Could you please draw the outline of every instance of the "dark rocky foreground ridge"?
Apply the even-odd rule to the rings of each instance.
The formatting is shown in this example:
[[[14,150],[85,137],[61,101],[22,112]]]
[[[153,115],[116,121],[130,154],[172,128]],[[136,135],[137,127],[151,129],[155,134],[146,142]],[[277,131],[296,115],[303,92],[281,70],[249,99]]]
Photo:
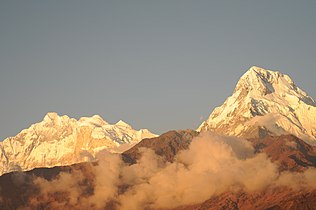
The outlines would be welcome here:
[[[136,163],[137,159],[139,159],[141,155],[138,149],[143,147],[151,149],[158,155],[162,157],[167,161],[172,162],[175,156],[179,151],[184,150],[188,148],[191,142],[194,137],[198,136],[199,133],[193,130],[185,130],[175,131],[173,130],[165,133],[157,137],[150,139],[145,139],[140,142],[129,150],[125,151],[122,155],[124,161],[131,164]]]
[[[92,163],[82,163],[69,166],[64,166],[49,168],[40,168],[25,172],[18,172],[6,174],[0,177],[0,209],[86,209],[84,207],[73,205],[70,202],[68,193],[62,191],[49,194],[49,198],[45,197],[41,197],[40,190],[34,180],[39,177],[51,181],[59,177],[60,173],[73,174],[83,173],[84,178],[79,184],[82,191],[79,196],[84,197],[88,197],[94,194],[95,186],[95,180],[93,170],[99,163],[96,162]],[[177,207],[176,209],[264,209],[316,209],[316,190],[295,190],[284,187],[282,188],[267,189],[263,191],[251,193],[241,190],[237,192],[226,192],[212,197],[201,203]],[[270,159],[278,164],[280,171],[292,171],[301,172],[307,169],[316,167],[316,148],[295,137],[290,135],[275,137],[268,136],[261,139],[249,139],[254,148],[256,153],[266,153]],[[135,164],[141,156],[139,148],[143,147],[152,149],[157,155],[161,156],[163,161],[173,162],[174,158],[180,151],[188,149],[190,144],[199,133],[189,130],[183,131],[170,131],[156,138],[143,140],[132,148],[122,154],[122,158],[126,164]],[[116,201],[110,201],[102,209],[117,209]],[[52,205],[51,200],[59,200],[60,206]],[[119,191],[123,192],[130,186],[121,186]],[[90,206],[91,209],[99,209],[97,206]],[[38,202],[31,202],[35,200]]]
[[[175,210],[219,210],[217,209],[226,210],[250,210],[248,209],[257,210],[279,210],[283,209],[290,210],[311,210],[316,208],[316,190],[308,191],[294,191],[288,188],[278,188],[280,189],[267,190],[263,192],[251,194],[243,191],[236,193],[232,193],[228,192],[211,198],[199,204],[188,206],[176,208]]]

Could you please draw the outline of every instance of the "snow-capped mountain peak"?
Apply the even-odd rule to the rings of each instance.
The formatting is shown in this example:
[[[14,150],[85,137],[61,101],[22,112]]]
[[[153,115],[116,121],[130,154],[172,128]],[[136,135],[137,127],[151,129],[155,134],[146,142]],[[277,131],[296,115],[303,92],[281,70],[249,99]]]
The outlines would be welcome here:
[[[68,119],[70,118],[67,116],[62,117],[60,116],[55,112],[50,112],[46,114],[43,119],[43,122],[47,123],[51,123],[56,124],[61,123],[62,119],[63,117],[65,121],[65,118],[69,118]]]
[[[61,117],[55,112],[48,112],[44,117],[43,121],[53,121]]]
[[[90,156],[93,156],[102,149],[106,149],[113,152],[120,151],[119,146],[123,144],[125,149],[127,149],[144,138],[149,138],[157,136],[146,129],[135,130],[129,125],[121,120],[116,124],[110,124],[104,120],[98,114],[91,117],[82,117],[78,120],[69,117],[65,115],[61,116],[54,112],[50,112],[45,115],[43,121],[33,124],[28,128],[23,130],[14,137],[9,137],[0,143],[0,175],[15,170],[27,170],[38,167],[50,167],[60,165],[67,165],[85,161],[85,157],[81,154],[89,152]]]
[[[102,117],[98,115],[94,115],[91,117],[81,117],[78,122],[83,126],[84,125],[98,126],[109,125],[109,123],[102,118]]]
[[[246,90],[249,94],[250,98],[252,95],[253,97],[260,96],[265,96],[269,94],[273,94],[273,96],[277,96],[281,94],[281,98],[283,98],[282,96],[286,94],[295,96],[305,102],[311,104],[316,105],[315,101],[310,97],[302,90],[296,86],[291,78],[287,75],[281,73],[277,71],[266,70],[259,67],[253,66],[241,77],[237,84],[234,92],[242,90]]]
[[[292,134],[307,141],[316,139],[316,102],[305,92],[297,87],[293,81],[289,76],[276,71],[266,70],[259,67],[253,66],[241,77],[237,84],[232,96],[228,97],[222,106],[215,108],[207,120],[200,125],[198,131],[211,130],[228,135],[247,137],[251,137],[264,136],[268,134],[273,135]]]
[[[132,128],[130,125],[122,120],[120,120],[114,125],[125,127]]]

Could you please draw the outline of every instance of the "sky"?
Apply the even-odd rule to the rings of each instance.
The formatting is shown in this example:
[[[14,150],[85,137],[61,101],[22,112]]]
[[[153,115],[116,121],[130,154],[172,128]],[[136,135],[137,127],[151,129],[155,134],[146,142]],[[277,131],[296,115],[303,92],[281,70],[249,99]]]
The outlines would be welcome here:
[[[62,0],[50,1],[29,1],[0,0],[0,139],[15,135],[32,124],[41,121],[47,112],[54,112],[76,118],[98,114],[109,123],[115,123],[121,119],[130,124],[136,129],[146,128],[158,134],[174,129],[197,128],[200,123],[205,120],[214,108],[222,104],[227,97],[231,95],[238,80],[250,67],[254,65],[288,74],[296,83],[312,97],[316,99],[316,0],[297,1],[291,0],[269,1],[205,1],[170,0],[150,1],[146,0],[122,1],[117,0],[99,1]]]

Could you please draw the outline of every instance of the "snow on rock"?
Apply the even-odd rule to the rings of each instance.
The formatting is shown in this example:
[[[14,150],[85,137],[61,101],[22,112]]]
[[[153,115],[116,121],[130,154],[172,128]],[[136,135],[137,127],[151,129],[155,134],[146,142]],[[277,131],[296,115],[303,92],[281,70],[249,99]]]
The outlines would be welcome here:
[[[314,143],[316,139],[316,102],[302,90],[296,86],[290,77],[282,73],[264,69],[259,67],[253,66],[241,77],[237,84],[232,96],[228,97],[222,106],[215,108],[206,121],[202,123],[197,130],[199,131],[212,130],[227,135],[246,137],[247,138],[264,136],[268,134],[271,135],[292,134],[310,143]]]
[[[144,138],[151,138],[157,136],[146,129],[135,130],[129,125],[123,121],[112,125],[105,121],[100,116],[96,115],[89,117],[83,117],[78,120],[64,116],[60,116],[56,113],[51,112],[45,115],[43,121],[32,125],[27,129],[23,130],[14,137],[9,137],[0,143],[0,175],[12,171],[23,170],[21,171],[29,170],[40,167],[51,167],[59,165],[68,165],[89,160],[99,151],[105,149],[112,151],[122,151],[122,148],[127,149]]]

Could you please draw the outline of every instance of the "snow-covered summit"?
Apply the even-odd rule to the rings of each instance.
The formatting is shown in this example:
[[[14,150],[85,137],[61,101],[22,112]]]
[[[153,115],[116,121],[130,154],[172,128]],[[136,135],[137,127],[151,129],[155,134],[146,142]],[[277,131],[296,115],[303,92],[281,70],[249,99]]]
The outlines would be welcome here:
[[[122,120],[120,120],[114,125],[118,126],[127,127],[131,128],[131,126]]]
[[[281,98],[277,98],[283,100],[284,100],[282,96],[287,93],[292,95],[298,98],[308,104],[316,105],[315,101],[310,97],[302,90],[296,86],[291,78],[287,75],[281,73],[277,71],[266,70],[259,67],[253,66],[241,77],[237,84],[234,92],[242,90],[249,92],[249,96],[257,97],[260,96],[265,96],[269,94],[272,96],[280,96],[281,93]]]
[[[207,120],[200,125],[197,131],[211,130],[228,135],[247,137],[254,137],[263,136],[268,134],[273,135],[292,134],[307,141],[316,140],[316,102],[305,92],[297,87],[293,81],[289,76],[276,71],[266,70],[259,67],[253,66],[241,77],[237,84],[232,96],[228,97],[222,106],[215,108]]]
[[[78,120],[69,117],[65,115],[61,116],[54,112],[50,112],[45,115],[43,121],[33,124],[28,128],[23,130],[14,137],[9,137],[0,143],[0,175],[15,170],[29,170],[38,167],[50,167],[60,165],[67,165],[79,162],[86,161],[87,157],[82,154],[89,154],[93,156],[100,150],[105,149],[113,152],[120,151],[119,146],[124,144],[124,148],[127,149],[144,138],[149,138],[157,136],[146,129],[135,130],[129,125],[122,121],[116,124],[110,124],[104,120],[98,114],[91,117],[82,117]]]
[[[103,119],[102,118],[102,117],[98,115],[94,115],[91,117],[81,117],[79,120],[79,124],[83,126],[84,125],[98,126],[109,125],[109,123]]]

